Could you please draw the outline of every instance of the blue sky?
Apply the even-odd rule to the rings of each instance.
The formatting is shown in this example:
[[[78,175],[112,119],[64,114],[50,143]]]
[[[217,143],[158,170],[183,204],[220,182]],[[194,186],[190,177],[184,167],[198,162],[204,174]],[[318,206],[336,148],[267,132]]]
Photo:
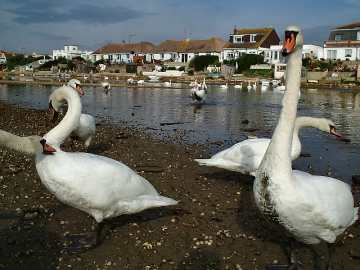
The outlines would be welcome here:
[[[271,1],[261,0],[252,1],[232,0],[107,0],[0,0],[0,48],[12,51],[36,52],[49,52],[53,49],[60,49],[65,44],[77,44],[83,49],[95,49],[109,42],[129,42],[149,41],[156,44],[167,39],[182,39],[186,37],[194,39],[208,38],[214,36],[220,37],[226,40],[234,27],[256,27],[271,26],[275,28],[281,38],[283,29],[290,24],[296,24],[304,29],[305,41],[320,43],[328,37],[328,32],[331,27],[360,20],[360,0],[323,0],[285,1],[275,0]]]

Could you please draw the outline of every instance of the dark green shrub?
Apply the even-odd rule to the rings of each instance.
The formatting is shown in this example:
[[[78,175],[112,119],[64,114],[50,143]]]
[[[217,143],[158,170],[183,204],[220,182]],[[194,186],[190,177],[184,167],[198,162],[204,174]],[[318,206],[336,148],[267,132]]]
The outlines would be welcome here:
[[[209,65],[216,65],[219,63],[219,59],[218,56],[210,55],[204,55],[202,56],[196,56],[190,61],[189,66],[189,67],[194,68],[195,71],[202,71],[206,69]]]
[[[250,70],[249,69],[251,65],[259,64],[263,64],[264,62],[264,58],[262,55],[252,54],[245,54],[236,59],[230,60],[224,60],[224,64],[228,64],[236,66],[236,62],[238,66],[238,67],[235,73],[241,73],[246,70]]]

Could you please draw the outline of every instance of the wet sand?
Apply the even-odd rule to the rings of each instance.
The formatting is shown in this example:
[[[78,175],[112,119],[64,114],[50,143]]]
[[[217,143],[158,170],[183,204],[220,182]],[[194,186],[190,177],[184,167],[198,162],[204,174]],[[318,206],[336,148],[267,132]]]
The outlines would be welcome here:
[[[126,123],[118,126],[110,125],[108,119],[98,119],[97,136],[88,152],[110,157],[121,161],[149,180],[161,194],[181,201],[178,206],[144,211],[138,214],[121,216],[105,222],[110,228],[103,243],[98,248],[75,254],[69,253],[66,248],[64,235],[92,231],[95,226],[95,221],[83,212],[61,204],[41,183],[35,169],[33,158],[7,150],[0,150],[0,208],[3,213],[0,220],[0,269],[185,269],[264,269],[266,264],[274,262],[286,263],[286,257],[280,244],[284,238],[274,233],[262,219],[253,202],[252,187],[252,177],[216,169],[198,166],[192,159],[208,156],[206,146],[172,144],[150,137],[140,129],[131,129],[126,127]],[[0,103],[0,128],[18,135],[43,134],[51,128],[45,111],[25,109]],[[338,239],[334,255],[335,269],[359,269],[360,261],[360,227],[358,222]],[[300,246],[299,255],[304,264],[304,269],[313,269],[313,253],[308,247]],[[43,209],[38,213],[28,215],[24,220],[3,217],[6,210],[12,216],[18,210]],[[72,145],[68,140],[64,148],[68,151],[85,151],[81,144]],[[316,248],[320,254],[327,256],[323,245]],[[360,190],[353,188],[358,206]],[[181,132],[172,140],[181,141]]]

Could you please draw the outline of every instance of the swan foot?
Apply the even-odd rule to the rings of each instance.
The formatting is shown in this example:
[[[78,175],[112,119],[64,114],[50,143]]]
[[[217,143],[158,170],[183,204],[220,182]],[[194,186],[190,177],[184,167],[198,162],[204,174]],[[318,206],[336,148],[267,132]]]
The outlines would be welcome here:
[[[65,243],[63,244],[65,248],[64,249],[70,253],[81,253],[91,249],[93,249],[97,247],[102,243],[108,232],[108,227],[103,225],[105,224],[104,223],[100,223],[96,225],[98,226],[94,232],[90,232],[77,234],[69,234],[65,236]]]
[[[65,236],[65,241],[63,244],[65,250],[70,253],[79,253],[84,252],[90,249],[96,248],[99,244],[97,238],[97,233],[95,232],[91,232],[87,233],[75,234],[70,234]]]

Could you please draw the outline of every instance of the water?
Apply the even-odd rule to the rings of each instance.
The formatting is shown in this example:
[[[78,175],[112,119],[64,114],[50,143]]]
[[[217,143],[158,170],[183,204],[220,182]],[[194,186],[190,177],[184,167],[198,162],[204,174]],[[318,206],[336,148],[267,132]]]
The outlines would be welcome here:
[[[247,135],[265,136],[270,137],[279,115],[282,94],[271,91],[262,92],[258,91],[247,91],[231,88],[225,90],[215,86],[210,86],[206,103],[200,107],[194,105],[190,97],[190,91],[185,85],[183,89],[113,88],[109,95],[105,95],[102,88],[86,87],[86,94],[82,99],[84,112],[97,116],[108,117],[115,123],[126,121],[129,125],[142,127],[159,136],[164,136],[171,140],[180,137],[175,135],[182,134],[181,139],[184,143],[199,143],[208,145],[210,155],[246,138]],[[331,176],[350,182],[352,174],[360,174],[360,104],[360,94],[345,90],[327,90],[309,89],[303,90],[298,108],[298,114],[307,116],[324,117],[332,119],[337,126],[337,131],[351,139],[351,143],[345,143],[337,140],[333,137],[314,129],[305,129],[300,132],[304,153],[310,153],[312,157],[300,158],[293,163],[295,168],[323,175],[331,174]],[[57,86],[48,86],[0,85],[0,100],[12,104],[20,104],[21,106],[45,110],[48,106],[48,96]],[[243,120],[250,120],[247,125]]]

